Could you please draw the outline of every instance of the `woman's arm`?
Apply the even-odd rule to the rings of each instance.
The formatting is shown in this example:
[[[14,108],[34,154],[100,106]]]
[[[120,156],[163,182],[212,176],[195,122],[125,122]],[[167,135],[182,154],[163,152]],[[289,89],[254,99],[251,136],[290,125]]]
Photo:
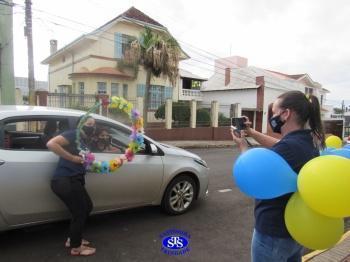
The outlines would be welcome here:
[[[74,155],[70,153],[63,148],[63,146],[69,145],[69,143],[63,136],[59,135],[49,140],[46,145],[48,148],[50,150],[59,156],[69,161],[80,164],[84,163],[82,157]]]
[[[266,135],[253,129],[249,127],[246,130],[247,135],[251,136],[253,138],[260,144],[265,147],[267,147],[269,148],[276,144],[279,140],[279,139]]]

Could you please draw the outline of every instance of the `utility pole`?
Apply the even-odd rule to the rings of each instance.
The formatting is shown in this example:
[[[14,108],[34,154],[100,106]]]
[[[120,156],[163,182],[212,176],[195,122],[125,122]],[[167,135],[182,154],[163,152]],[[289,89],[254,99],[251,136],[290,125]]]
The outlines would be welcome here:
[[[15,104],[15,90],[14,77],[13,54],[13,29],[12,6],[12,0],[0,0],[0,13],[5,15],[0,15],[0,104],[4,104],[11,105]]]
[[[29,105],[34,105],[36,104],[35,97],[35,86],[34,71],[33,50],[32,26],[32,12],[31,7],[32,3],[31,0],[25,0],[25,35],[27,38],[28,60],[28,77],[29,99]]]

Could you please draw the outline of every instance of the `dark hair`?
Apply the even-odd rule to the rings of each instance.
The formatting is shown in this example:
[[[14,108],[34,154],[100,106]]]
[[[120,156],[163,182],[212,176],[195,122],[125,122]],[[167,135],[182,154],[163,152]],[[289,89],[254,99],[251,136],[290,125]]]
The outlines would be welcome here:
[[[325,138],[320,112],[320,105],[317,97],[312,95],[307,96],[303,93],[299,91],[291,91],[284,93],[277,98],[281,99],[280,107],[286,109],[290,109],[296,113],[298,120],[299,124],[303,126],[308,122],[313,134],[314,138],[317,139],[317,146],[323,148],[325,147]]]
[[[104,127],[100,127],[96,129],[95,134],[97,136],[98,136],[103,132],[107,132],[109,135],[109,131],[108,128]]]

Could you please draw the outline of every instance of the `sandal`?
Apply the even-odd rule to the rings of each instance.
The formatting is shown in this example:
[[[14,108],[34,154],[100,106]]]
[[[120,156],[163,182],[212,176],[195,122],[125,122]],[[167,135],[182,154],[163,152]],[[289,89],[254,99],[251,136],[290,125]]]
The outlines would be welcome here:
[[[74,256],[90,256],[95,254],[96,253],[96,249],[91,247],[87,247],[87,246],[82,245],[78,248],[72,248],[70,252],[71,255]]]
[[[82,239],[81,245],[82,245],[86,246],[90,244],[90,242],[84,239]],[[67,241],[65,243],[65,247],[68,248],[70,247],[70,238],[67,238]]]

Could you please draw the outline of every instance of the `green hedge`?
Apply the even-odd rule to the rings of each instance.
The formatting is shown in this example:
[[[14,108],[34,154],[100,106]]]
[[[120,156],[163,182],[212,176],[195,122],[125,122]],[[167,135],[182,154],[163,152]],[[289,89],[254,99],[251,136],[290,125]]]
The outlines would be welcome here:
[[[189,122],[190,120],[190,107],[188,103],[184,102],[176,102],[172,103],[172,118],[174,121],[185,122]],[[209,109],[201,108],[197,110],[197,117],[196,122],[199,123],[209,123],[210,121],[210,113]],[[155,115],[156,119],[165,119],[165,104],[164,104],[159,107],[155,113]]]

